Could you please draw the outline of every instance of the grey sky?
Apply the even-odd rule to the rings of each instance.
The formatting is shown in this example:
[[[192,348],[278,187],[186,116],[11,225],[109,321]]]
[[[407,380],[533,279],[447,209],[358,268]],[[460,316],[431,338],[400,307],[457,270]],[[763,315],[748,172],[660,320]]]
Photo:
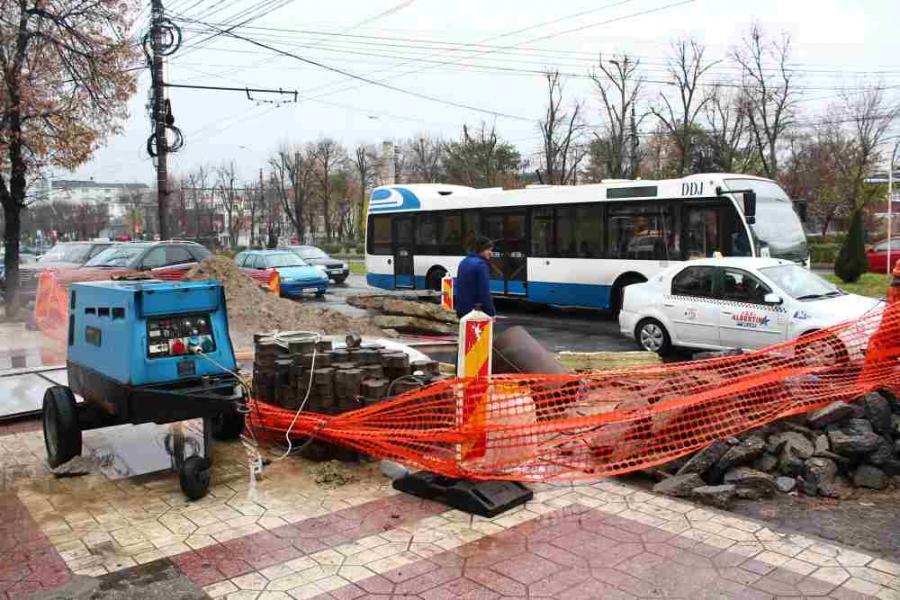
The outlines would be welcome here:
[[[170,171],[183,174],[202,163],[215,165],[234,158],[241,177],[251,181],[280,142],[303,143],[328,134],[352,149],[357,143],[402,139],[424,132],[450,137],[458,135],[463,123],[495,122],[502,136],[518,145],[525,156],[538,147],[537,125],[546,101],[545,83],[540,75],[520,72],[556,68],[580,76],[567,79],[566,97],[586,100],[590,123],[602,122],[587,73],[597,53],[630,53],[642,59],[647,79],[665,81],[664,64],[672,40],[688,35],[707,45],[709,58],[724,58],[755,18],[772,37],[788,31],[793,38],[794,66],[803,71],[802,122],[827,118],[827,107],[842,86],[857,88],[880,81],[889,86],[892,100],[900,99],[900,43],[895,29],[900,21],[900,3],[895,0],[698,0],[650,14],[636,15],[680,0],[557,0],[551,3],[528,0],[467,0],[453,3],[437,0],[296,0],[234,32],[305,57],[416,92],[516,117],[489,115],[441,104],[359,82],[222,35],[198,49],[188,48],[206,36],[195,32],[200,25],[187,25],[184,48],[173,56],[165,77],[170,83],[298,89],[302,102],[279,105],[251,103],[243,93],[169,89],[176,123],[186,134],[185,148],[170,161]],[[149,127],[145,106],[150,75],[142,72],[139,92],[131,103],[131,117],[123,131],[75,175],[98,180],[154,182],[153,166],[144,149]],[[254,0],[167,0],[167,10],[215,24],[261,2]],[[737,70],[728,60],[714,68],[713,80],[733,78]],[[658,85],[648,86],[646,100],[657,97]],[[452,53],[446,48],[481,43]]]

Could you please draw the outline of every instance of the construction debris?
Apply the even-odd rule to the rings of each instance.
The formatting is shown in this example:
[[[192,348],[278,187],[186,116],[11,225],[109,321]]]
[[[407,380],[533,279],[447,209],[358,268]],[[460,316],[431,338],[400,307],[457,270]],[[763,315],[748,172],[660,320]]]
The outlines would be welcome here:
[[[347,301],[351,306],[383,314],[374,317],[373,322],[382,329],[392,329],[400,332],[439,335],[453,335],[457,333],[457,325],[459,321],[456,315],[440,306],[427,301],[412,300],[382,295],[358,295],[348,297]]]
[[[578,352],[562,351],[558,356],[563,365],[574,372],[595,372],[613,370],[630,367],[662,364],[662,360],[657,353],[645,351],[613,352]]]
[[[369,319],[352,318],[320,306],[279,297],[260,288],[259,284],[249,277],[228,256],[216,255],[201,262],[187,273],[185,280],[217,280],[225,289],[229,320],[229,328],[233,345],[239,349],[253,348],[253,332],[279,330],[283,331],[306,330],[329,334],[340,332],[348,332],[362,335],[385,336]]]

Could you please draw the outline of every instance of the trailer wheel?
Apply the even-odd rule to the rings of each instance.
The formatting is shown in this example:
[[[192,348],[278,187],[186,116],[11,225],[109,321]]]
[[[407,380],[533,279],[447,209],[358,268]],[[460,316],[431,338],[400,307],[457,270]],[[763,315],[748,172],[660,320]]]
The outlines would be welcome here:
[[[179,475],[180,485],[183,492],[190,500],[197,500],[203,497],[207,494],[210,483],[210,460],[196,455],[187,458],[183,463]]]
[[[220,440],[233,440],[239,438],[243,432],[245,425],[245,414],[232,409],[222,413],[212,421],[213,430],[212,434],[215,439]]]
[[[54,386],[47,389],[43,401],[43,430],[48,463],[52,469],[66,463],[82,453],[82,438],[75,398],[70,388],[63,386]]]

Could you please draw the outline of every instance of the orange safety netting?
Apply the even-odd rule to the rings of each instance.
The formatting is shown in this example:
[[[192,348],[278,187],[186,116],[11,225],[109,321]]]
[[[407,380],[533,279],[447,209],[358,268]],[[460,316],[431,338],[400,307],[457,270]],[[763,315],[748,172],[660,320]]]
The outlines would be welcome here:
[[[765,425],[777,419],[823,407],[837,400],[851,400],[873,390],[900,388],[900,304],[883,305],[862,318],[799,339],[745,355],[676,364],[576,375],[504,375],[487,378],[446,380],[374,405],[335,416],[304,412],[299,415],[291,436],[298,439],[309,435],[372,455],[449,476],[474,479],[564,480],[615,475],[663,464],[698,450],[714,441]],[[270,441],[283,440],[295,412],[254,401],[249,423],[257,436]]]
[[[449,476],[476,479],[559,480],[608,476],[648,468],[699,450],[711,442],[761,426],[781,418],[823,407],[837,400],[851,400],[873,390],[900,388],[900,298],[858,319],[798,339],[744,355],[693,362],[574,375],[503,375],[484,378],[446,380],[368,407],[333,416],[301,412],[290,434],[296,440],[312,436],[369,454]],[[43,332],[58,340],[66,340],[68,304],[66,284],[51,271],[41,275],[35,309],[35,320]],[[248,423],[257,439],[273,442],[282,441],[296,413],[260,402],[252,402]]]

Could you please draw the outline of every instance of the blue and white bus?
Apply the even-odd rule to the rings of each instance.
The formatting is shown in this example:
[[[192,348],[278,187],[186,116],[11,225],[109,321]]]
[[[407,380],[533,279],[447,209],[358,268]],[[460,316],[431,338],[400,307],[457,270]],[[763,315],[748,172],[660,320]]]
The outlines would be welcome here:
[[[744,175],[700,174],[674,180],[618,180],[579,186],[531,186],[519,190],[482,189],[440,184],[389,185],[375,188],[369,201],[366,248],[367,283],[383,289],[440,289],[440,280],[448,273],[455,277],[457,267],[479,232],[495,241],[491,286],[493,294],[547,304],[619,309],[622,287],[645,280],[674,262],[712,256],[717,252],[727,256],[772,256],[808,265],[808,251],[804,231],[790,199],[774,181]]]

